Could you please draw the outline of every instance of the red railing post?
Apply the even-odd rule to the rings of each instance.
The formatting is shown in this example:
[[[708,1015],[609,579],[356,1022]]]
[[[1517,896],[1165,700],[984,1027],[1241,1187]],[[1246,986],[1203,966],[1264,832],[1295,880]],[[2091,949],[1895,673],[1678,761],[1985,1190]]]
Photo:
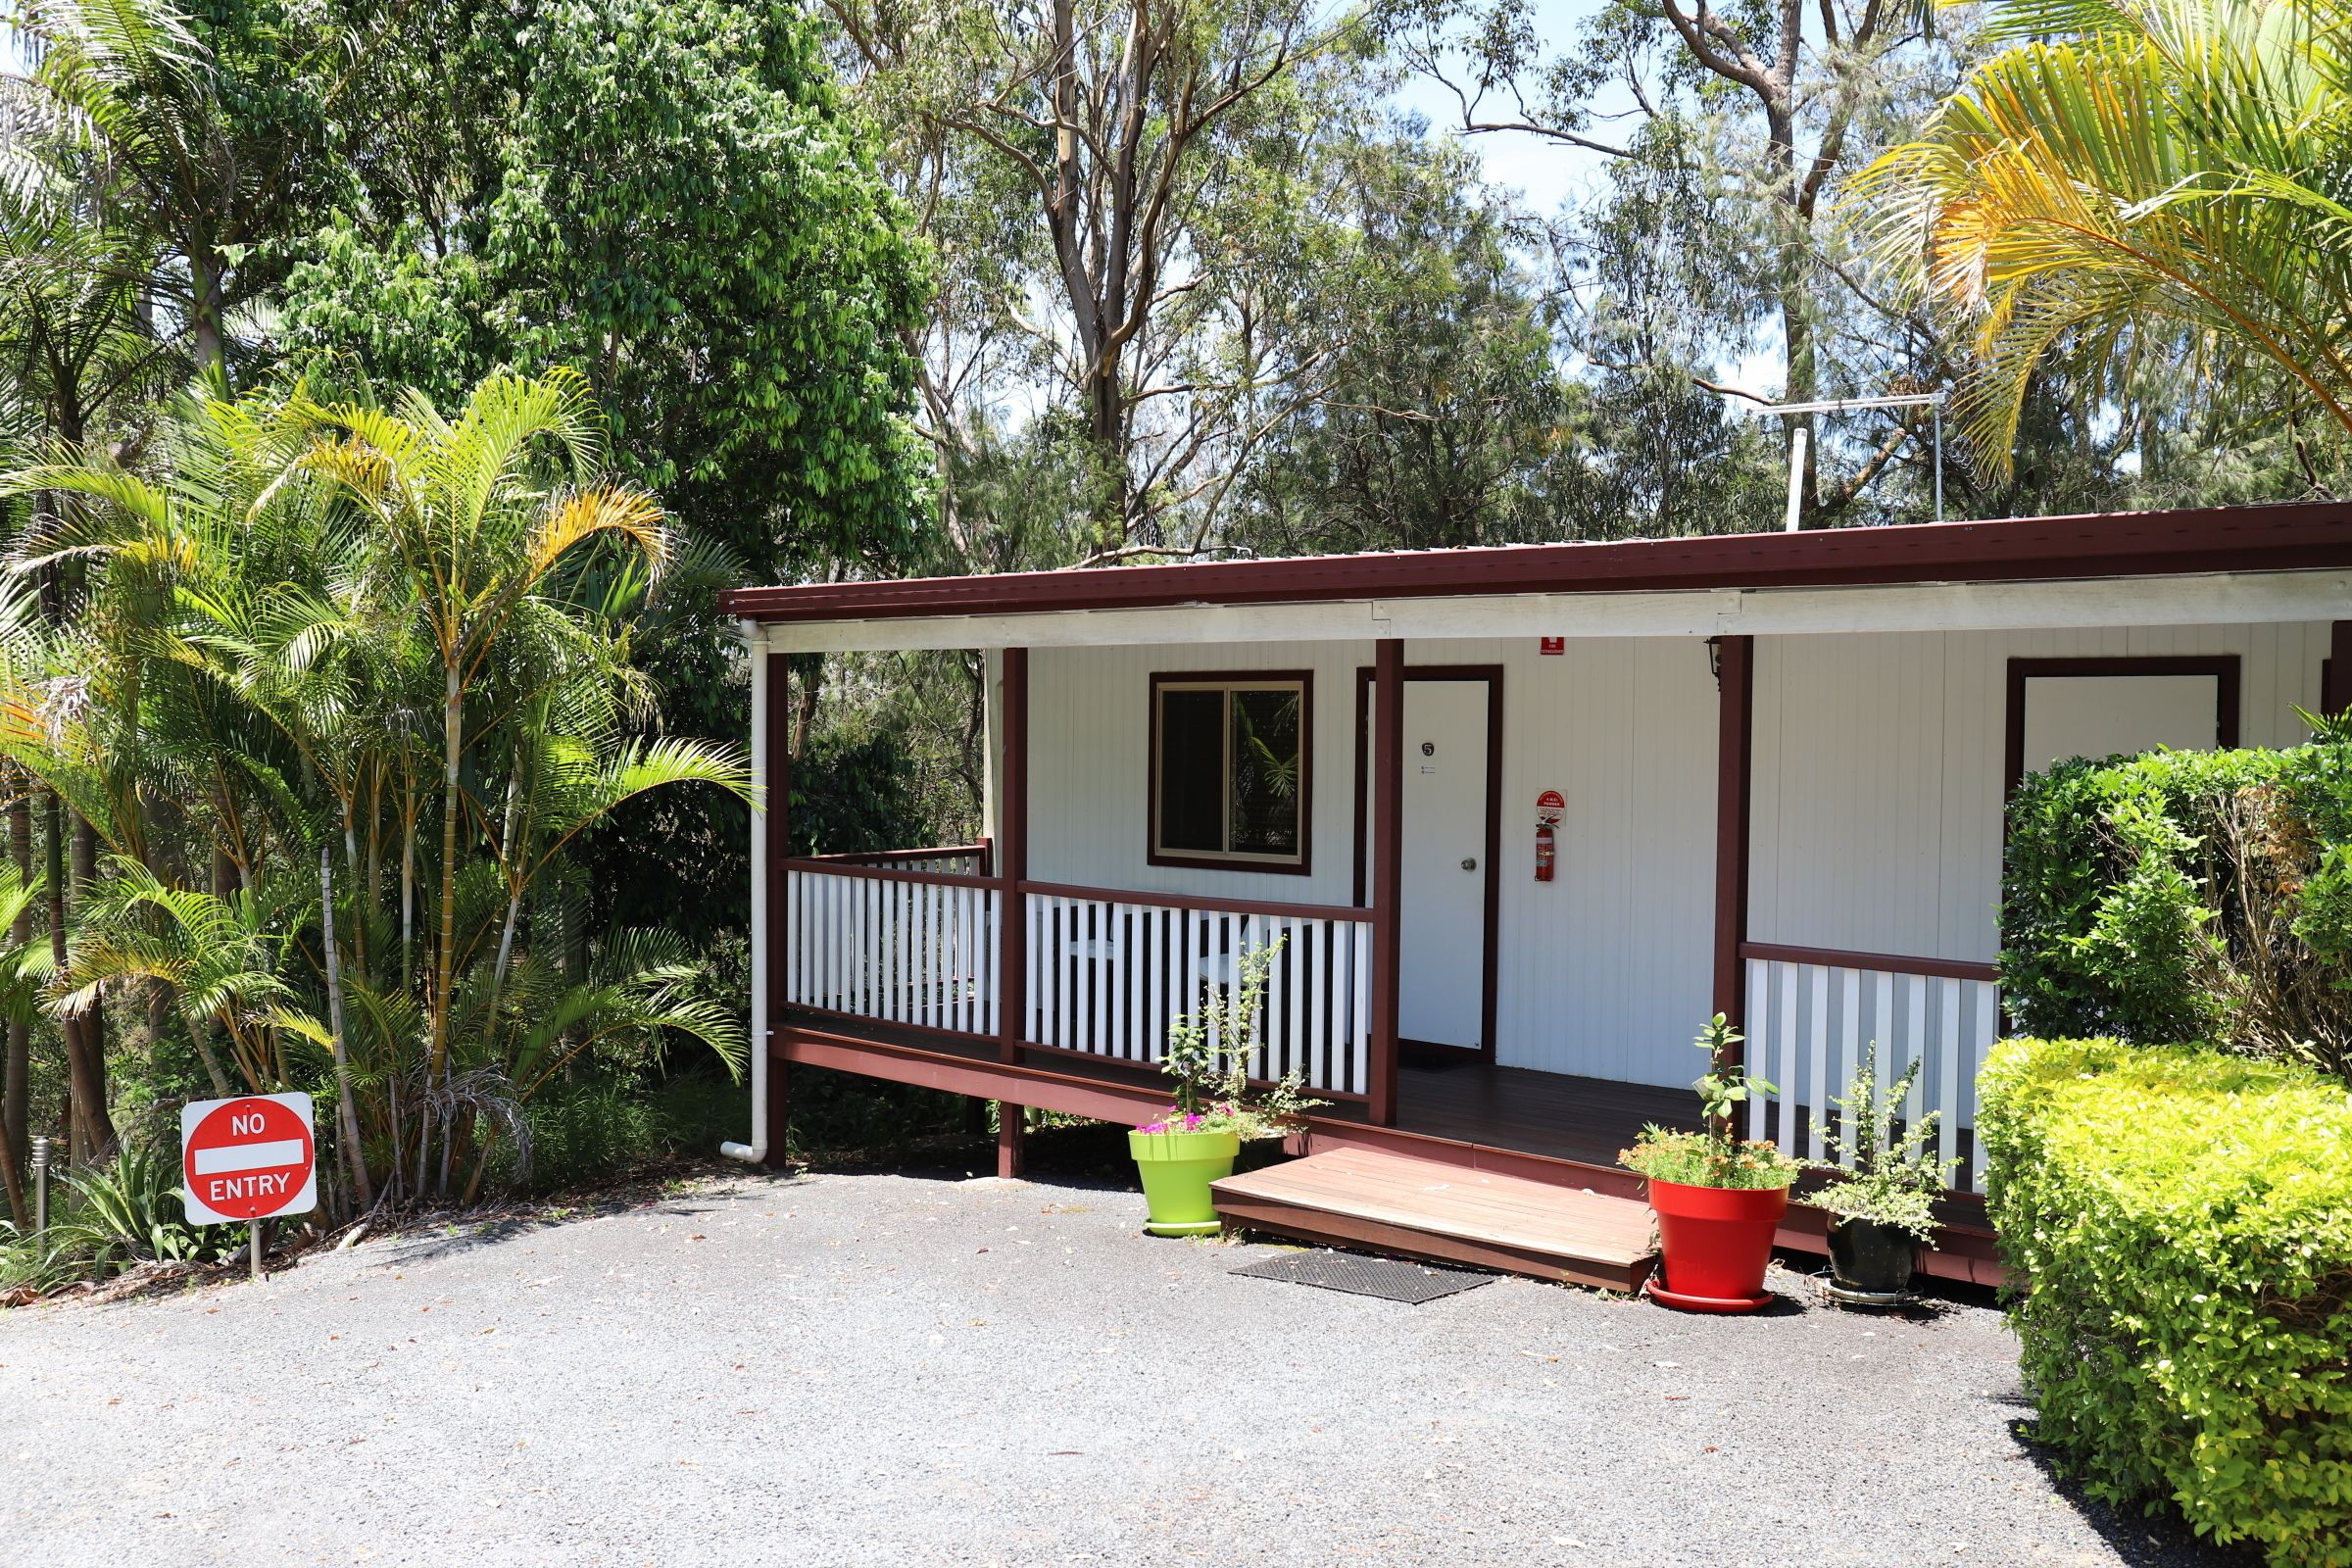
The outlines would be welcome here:
[[[1378,1126],[1395,1124],[1398,1039],[1400,948],[1403,644],[1400,639],[1381,639],[1378,644],[1374,670],[1371,801],[1372,942],[1370,988],[1371,1031],[1368,1093],[1370,1121]]]
[[[998,871],[1000,932],[997,995],[1000,1060],[1018,1063],[1028,1028],[1026,906],[1022,884],[1027,878],[1028,759],[1028,649],[1008,648],[1002,652],[1003,758],[998,820],[992,848]],[[1019,1175],[1023,1160],[1023,1108],[1001,1101],[999,1108],[998,1172],[1001,1178]]]
[[[1743,1024],[1745,991],[1740,949],[1746,937],[1749,886],[1753,680],[1753,637],[1739,635],[1714,639],[1719,703],[1716,823],[1716,873],[1712,989],[1713,1010],[1726,1016],[1736,1029]],[[1734,1058],[1744,1060],[1744,1047],[1732,1047]]]

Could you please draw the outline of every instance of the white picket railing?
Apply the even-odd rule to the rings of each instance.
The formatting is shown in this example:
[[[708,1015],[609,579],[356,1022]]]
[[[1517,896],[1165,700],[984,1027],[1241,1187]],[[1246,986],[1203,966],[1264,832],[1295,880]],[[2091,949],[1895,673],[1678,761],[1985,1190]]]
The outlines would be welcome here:
[[[1279,945],[1266,979],[1251,1076],[1270,1081],[1297,1072],[1308,1087],[1329,1093],[1363,1094],[1369,1081],[1371,930],[1368,920],[1316,912],[1203,908],[1149,896],[1070,890],[1026,894],[1028,1042],[1144,1064],[1162,1059],[1170,1025],[1199,1010],[1208,989],[1233,986],[1246,954]]]
[[[1752,1074],[1775,1083],[1777,1093],[1750,1098],[1749,1137],[1774,1139],[1785,1152],[1816,1161],[1830,1157],[1824,1132],[1838,1113],[1831,1100],[1844,1095],[1869,1041],[1878,1042],[1877,1070],[1882,1089],[1890,1085],[1913,1060],[1925,1061],[1901,1114],[1906,1123],[1938,1111],[1935,1152],[1940,1161],[1966,1160],[1950,1179],[1953,1187],[1982,1192],[1984,1156],[1975,1135],[1977,1076],[2000,1028],[1998,986],[1965,966],[1916,958],[1909,963],[1943,974],[1903,968],[1904,958],[1824,952],[1819,962],[1791,956],[1746,957],[1745,1059]]]
[[[899,1023],[989,1036],[997,1030],[1001,941],[998,889],[984,881],[946,873],[797,866],[787,868],[785,999],[789,1004]]]

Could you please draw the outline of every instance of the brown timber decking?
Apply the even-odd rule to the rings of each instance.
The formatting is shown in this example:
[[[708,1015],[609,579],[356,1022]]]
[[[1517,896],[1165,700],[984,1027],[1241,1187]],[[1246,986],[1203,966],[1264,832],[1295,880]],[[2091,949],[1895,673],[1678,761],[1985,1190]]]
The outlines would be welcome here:
[[[1574,1202],[1586,1195],[1628,1201],[1646,1218],[1642,1180],[1615,1162],[1645,1122],[1695,1128],[1694,1098],[1688,1092],[1469,1062],[1444,1069],[1399,1065],[1396,1124],[1371,1126],[1361,1102],[1336,1103],[1311,1112],[1290,1150],[1306,1157],[1358,1150],[1424,1161],[1468,1177],[1493,1177],[1519,1184],[1494,1190],[1522,1196],[1536,1188],[1548,1203]],[[1145,1120],[1167,1103],[1167,1080],[1151,1065],[1030,1047],[1016,1063],[1002,1061],[996,1041],[799,1012],[775,1032],[770,1051],[779,1068],[796,1062],[1116,1122]],[[1950,1280],[1995,1285],[2002,1277],[1981,1198],[1955,1194],[1942,1203],[1936,1248],[1922,1257],[1926,1273]],[[1784,1249],[1816,1254],[1826,1251],[1823,1213],[1800,1201],[1792,1204],[1777,1240]]]
[[[1228,1224],[1342,1247],[1360,1248],[1623,1292],[1637,1290],[1654,1263],[1649,1213],[1642,1201],[1375,1150],[1344,1148],[1223,1179],[1212,1186],[1218,1211]]]

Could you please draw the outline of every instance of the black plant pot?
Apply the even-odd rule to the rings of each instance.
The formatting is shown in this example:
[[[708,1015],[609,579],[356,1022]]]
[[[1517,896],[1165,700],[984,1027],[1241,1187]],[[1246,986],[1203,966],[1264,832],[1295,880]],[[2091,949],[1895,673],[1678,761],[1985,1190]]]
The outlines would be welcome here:
[[[1907,1291],[1915,1266],[1916,1243],[1910,1232],[1898,1226],[1865,1219],[1843,1218],[1832,1221],[1827,1239],[1836,1283],[1854,1292],[1888,1295]]]

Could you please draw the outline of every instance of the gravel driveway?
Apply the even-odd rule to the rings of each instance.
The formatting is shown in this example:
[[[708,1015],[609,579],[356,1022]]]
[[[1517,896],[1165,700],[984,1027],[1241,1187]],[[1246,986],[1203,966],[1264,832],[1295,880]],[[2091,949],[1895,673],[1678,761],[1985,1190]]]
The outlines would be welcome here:
[[[239,1282],[162,1299],[0,1312],[0,1556],[11,1563],[927,1564],[1184,1563],[2157,1564],[2240,1561],[2200,1549],[2175,1525],[2114,1516],[2059,1489],[2011,1431],[2021,1407],[2010,1343],[1994,1311],[1969,1304],[1899,1322],[1800,1306],[1754,1320],[1704,1319],[1510,1279],[1416,1307],[1229,1275],[1272,1249],[1143,1239],[1139,1197],[1079,1185],[844,1174],[777,1179],[712,1178],[649,1205],[597,1217],[384,1241],[316,1257],[257,1288]]]

